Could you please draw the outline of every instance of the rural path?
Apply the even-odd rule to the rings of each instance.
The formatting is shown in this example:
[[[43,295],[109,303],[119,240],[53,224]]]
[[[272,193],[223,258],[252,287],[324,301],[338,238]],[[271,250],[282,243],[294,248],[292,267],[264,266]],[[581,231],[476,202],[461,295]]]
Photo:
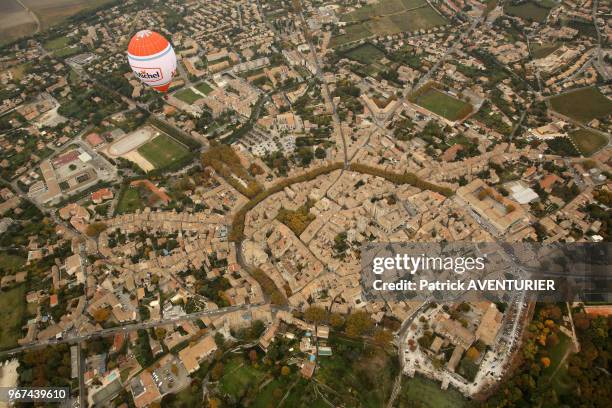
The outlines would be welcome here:
[[[37,15],[28,7],[24,4],[22,0],[16,0],[24,9],[24,10],[28,12],[36,24],[36,29],[34,33],[32,34],[37,34],[40,32],[41,28],[41,23]]]

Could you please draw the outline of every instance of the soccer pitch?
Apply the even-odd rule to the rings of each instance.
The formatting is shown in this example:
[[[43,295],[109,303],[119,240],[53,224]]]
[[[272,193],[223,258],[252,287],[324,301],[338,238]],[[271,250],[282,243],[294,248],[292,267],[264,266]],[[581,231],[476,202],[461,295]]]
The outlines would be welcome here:
[[[189,151],[182,145],[169,136],[164,134],[162,134],[138,148],[138,152],[157,169],[166,167],[174,163],[179,161],[188,155]]]

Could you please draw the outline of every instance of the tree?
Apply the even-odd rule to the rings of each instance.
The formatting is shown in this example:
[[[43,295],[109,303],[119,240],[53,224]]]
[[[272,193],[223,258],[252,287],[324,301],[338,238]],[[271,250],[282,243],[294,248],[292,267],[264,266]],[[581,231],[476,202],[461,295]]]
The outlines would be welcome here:
[[[329,319],[329,322],[334,329],[339,329],[343,326],[344,322],[344,317],[341,315],[337,313],[332,313]]]
[[[305,311],[304,315],[304,319],[307,321],[317,324],[319,324],[325,320],[327,313],[323,308],[315,306],[311,306]]]
[[[161,340],[165,337],[166,333],[166,329],[162,327],[159,327],[155,329],[155,335],[157,340]]]
[[[374,335],[374,341],[378,344],[382,346],[386,346],[390,344],[393,338],[393,336],[391,332],[387,330],[383,329],[378,329]]]
[[[213,380],[218,381],[222,376],[224,372],[224,367],[222,363],[221,362],[217,362],[213,367],[210,374],[213,379]]]
[[[347,319],[346,334],[353,337],[362,335],[371,329],[373,322],[370,316],[367,312],[363,311],[359,311],[350,315]]]
[[[87,226],[86,230],[86,234],[90,237],[96,237],[102,232],[107,229],[107,225],[104,223],[100,222],[96,222]]]
[[[480,352],[474,347],[470,347],[466,353],[466,355],[470,360],[475,361],[479,358],[480,354]]]
[[[225,340],[224,336],[222,333],[218,332],[216,334],[215,332],[214,338],[216,345],[220,348],[222,348],[224,346]]]
[[[93,313],[94,320],[99,323],[103,323],[104,322],[109,318],[110,314],[110,309],[106,308],[102,308],[97,310]]]
[[[253,349],[249,351],[249,358],[252,364],[256,363],[256,362],[258,359],[258,355],[256,350],[254,349]]]

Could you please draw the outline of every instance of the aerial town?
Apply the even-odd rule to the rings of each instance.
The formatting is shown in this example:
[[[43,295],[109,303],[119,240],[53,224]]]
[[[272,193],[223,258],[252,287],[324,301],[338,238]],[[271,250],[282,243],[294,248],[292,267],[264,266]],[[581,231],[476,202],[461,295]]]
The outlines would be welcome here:
[[[58,407],[431,407],[612,407],[612,303],[608,302],[531,302],[519,291],[503,301],[367,300],[361,282],[361,247],[370,243],[461,242],[600,243],[604,249],[612,239],[612,4],[603,0],[62,0],[9,0],[0,9],[0,147],[0,311],[6,316],[0,331],[0,388],[65,388],[69,392]],[[176,55],[176,71],[165,93],[156,92],[139,78],[128,64],[128,42],[139,30],[153,30],[168,40]],[[0,406],[29,406],[0,398]]]

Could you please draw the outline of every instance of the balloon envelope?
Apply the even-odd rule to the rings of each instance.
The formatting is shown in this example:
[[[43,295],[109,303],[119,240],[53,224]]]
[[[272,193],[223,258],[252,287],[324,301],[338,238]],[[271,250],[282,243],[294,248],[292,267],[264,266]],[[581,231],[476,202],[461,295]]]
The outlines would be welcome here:
[[[136,77],[146,84],[161,92],[166,92],[169,87],[176,70],[176,55],[170,43],[161,34],[148,30],[142,30],[135,34],[130,41],[128,45],[128,61]]]

